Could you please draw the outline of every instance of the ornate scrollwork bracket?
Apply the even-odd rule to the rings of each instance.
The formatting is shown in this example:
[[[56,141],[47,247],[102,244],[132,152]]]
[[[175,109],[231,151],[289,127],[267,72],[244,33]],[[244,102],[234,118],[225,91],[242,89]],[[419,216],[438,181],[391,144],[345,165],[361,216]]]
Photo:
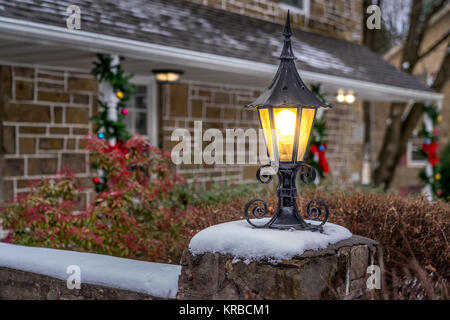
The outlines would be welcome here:
[[[309,219],[314,220],[321,220],[321,224],[313,223],[308,223],[302,218],[297,206],[296,200],[297,196],[296,179],[297,173],[302,182],[306,184],[312,183],[316,178],[317,174],[315,168],[304,163],[296,165],[281,165],[277,173],[279,182],[277,194],[278,196],[278,206],[272,218],[260,225],[256,224],[254,219],[260,219],[265,218],[268,213],[268,207],[265,201],[259,199],[255,199],[248,202],[244,210],[244,215],[248,223],[255,228],[266,228],[289,229],[306,230],[323,232],[323,225],[327,222],[329,215],[329,209],[323,200],[313,200],[309,201],[306,207],[306,214]],[[262,166],[257,171],[256,175],[259,182],[265,184],[271,183],[274,175],[268,175],[261,172],[270,166]]]

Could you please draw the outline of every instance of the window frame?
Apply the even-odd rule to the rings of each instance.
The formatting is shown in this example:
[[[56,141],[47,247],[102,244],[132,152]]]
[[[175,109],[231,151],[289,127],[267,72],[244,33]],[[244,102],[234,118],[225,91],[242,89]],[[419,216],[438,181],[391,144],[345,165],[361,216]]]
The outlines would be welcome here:
[[[406,163],[407,167],[412,168],[422,168],[426,166],[427,165],[427,161],[426,159],[422,160],[416,160],[412,159],[413,145],[413,139],[419,138],[416,136],[414,136],[408,140],[407,146],[406,159]]]
[[[147,100],[146,98],[147,103],[146,107],[147,113],[147,132],[145,136],[149,139],[150,143],[154,146],[158,146],[159,133],[158,112],[158,97],[157,82],[153,76],[145,76],[135,75],[131,80],[130,78],[130,83],[139,86],[147,86]]]
[[[290,4],[285,3],[281,2],[284,0],[280,0],[280,7],[286,10],[290,10],[293,13],[295,13],[303,15],[308,18],[309,18],[310,14],[310,0],[302,0],[303,2],[303,8],[300,8]]]

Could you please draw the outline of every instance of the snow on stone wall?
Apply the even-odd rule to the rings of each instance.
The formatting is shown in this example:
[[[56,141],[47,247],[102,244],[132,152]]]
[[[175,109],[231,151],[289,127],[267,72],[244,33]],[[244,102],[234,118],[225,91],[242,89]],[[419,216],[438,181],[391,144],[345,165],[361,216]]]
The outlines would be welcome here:
[[[303,254],[306,250],[316,250],[326,248],[329,244],[333,244],[351,237],[352,233],[347,229],[341,226],[330,223],[325,224],[323,233],[307,231],[292,230],[292,231],[269,229],[259,229],[251,227],[245,220],[239,220],[215,225],[205,229],[196,234],[191,240],[189,247],[190,252],[194,254],[202,254],[207,252],[227,254],[231,254],[236,258],[235,263],[239,259],[243,259],[247,262],[254,260],[260,260],[266,258],[274,260],[279,260],[290,259],[295,256]],[[269,218],[265,218],[254,222],[262,225]],[[314,221],[306,221],[315,224],[319,222]]]
[[[44,248],[30,247],[8,244],[0,242],[0,267],[4,267],[19,270],[40,274],[63,280],[67,280],[73,271],[67,274],[68,267],[74,265],[80,268],[81,285],[84,283],[122,289],[142,293],[161,298],[175,298],[178,290],[178,278],[182,268],[178,265],[147,262],[89,253],[84,253]]]

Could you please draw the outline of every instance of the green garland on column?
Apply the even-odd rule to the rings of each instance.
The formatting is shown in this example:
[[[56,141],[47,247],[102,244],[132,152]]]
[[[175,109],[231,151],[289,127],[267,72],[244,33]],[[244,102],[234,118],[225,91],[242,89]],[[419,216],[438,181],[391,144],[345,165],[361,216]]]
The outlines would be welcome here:
[[[111,148],[120,148],[131,136],[124,121],[128,111],[125,106],[125,102],[130,99],[135,90],[135,86],[129,82],[133,74],[125,76],[124,71],[120,63],[114,66],[112,64],[114,59],[109,55],[97,54],[98,61],[93,61],[94,67],[91,72],[99,82],[106,82],[110,84],[114,93],[118,99],[117,106],[117,120],[113,121],[108,118],[108,107],[106,102],[98,99],[99,113],[90,120],[96,124],[94,129],[97,134],[98,138],[110,140],[114,138],[116,144]],[[107,175],[99,177],[94,177],[93,181],[96,187],[97,192],[104,191],[106,187]],[[93,168],[100,169],[95,164]],[[123,58],[118,59],[123,61]]]
[[[323,116],[320,119],[316,118],[312,131],[310,145],[310,151],[305,161],[312,166],[318,171],[320,178],[324,178],[329,172],[329,168],[325,153],[327,142],[327,137],[328,135],[326,126],[326,122]],[[330,105],[326,100],[324,94],[321,89],[321,85],[319,84],[317,85],[311,85],[311,90],[321,101]]]
[[[433,129],[430,131],[425,122],[426,118],[422,124],[422,128],[417,135],[425,139],[420,152],[426,157],[428,162],[431,166],[433,172],[427,172],[426,168],[421,170],[419,177],[425,184],[431,186],[431,190],[435,196],[440,197],[443,195],[441,180],[441,167],[439,163],[438,152],[438,147],[437,143],[438,139],[438,131],[437,127],[438,123],[442,121],[442,117],[437,106],[429,105],[423,107],[424,112],[431,122]]]
[[[99,81],[105,81],[110,83],[119,101],[117,105],[118,119],[117,121],[112,121],[108,119],[108,109],[106,103],[98,99],[99,108],[99,114],[90,119],[97,124],[95,133],[104,133],[98,137],[107,139],[116,138],[117,141],[126,142],[131,136],[126,127],[124,119],[128,112],[124,103],[130,99],[135,90],[135,86],[128,81],[133,77],[133,74],[126,76],[120,64],[113,67],[116,68],[116,72],[113,71],[112,61],[112,57],[108,55],[97,54],[98,61],[93,62],[94,66],[91,72],[97,79]]]

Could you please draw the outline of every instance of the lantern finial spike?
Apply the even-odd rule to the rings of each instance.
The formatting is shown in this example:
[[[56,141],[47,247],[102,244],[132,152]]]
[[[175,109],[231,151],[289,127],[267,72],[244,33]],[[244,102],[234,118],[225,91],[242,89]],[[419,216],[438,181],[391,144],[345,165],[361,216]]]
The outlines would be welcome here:
[[[291,39],[292,32],[290,24],[290,13],[288,9],[288,12],[285,26],[283,34],[284,38],[284,44],[280,58],[282,60],[293,60],[296,58],[295,57],[292,50],[291,41],[290,37]]]
[[[283,34],[286,38],[290,38],[292,34],[290,23],[290,12],[288,9],[287,19],[286,17],[286,22]]]

